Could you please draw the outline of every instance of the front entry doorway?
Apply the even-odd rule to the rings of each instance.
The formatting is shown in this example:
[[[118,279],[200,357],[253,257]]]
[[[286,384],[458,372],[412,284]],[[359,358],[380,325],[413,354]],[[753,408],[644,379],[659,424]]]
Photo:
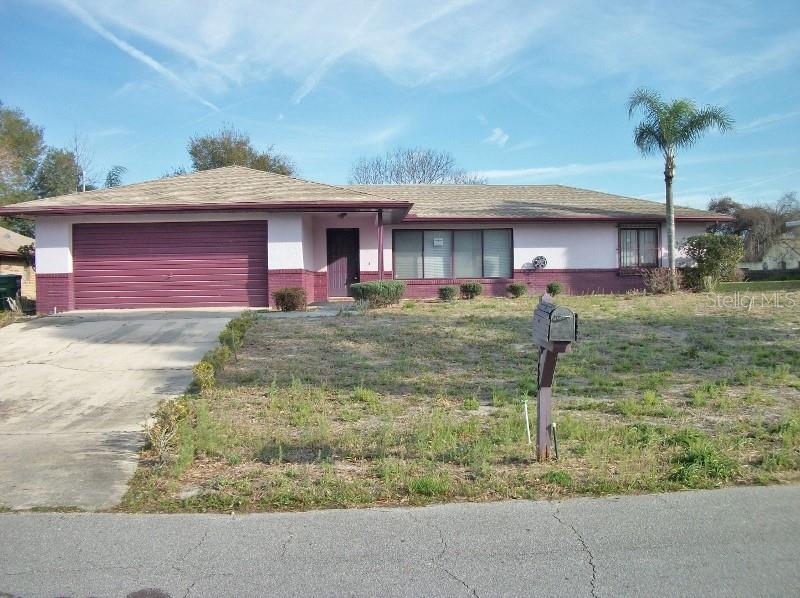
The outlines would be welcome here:
[[[329,297],[344,297],[351,296],[350,285],[359,281],[360,266],[359,261],[359,229],[327,229],[327,267],[328,293]]]

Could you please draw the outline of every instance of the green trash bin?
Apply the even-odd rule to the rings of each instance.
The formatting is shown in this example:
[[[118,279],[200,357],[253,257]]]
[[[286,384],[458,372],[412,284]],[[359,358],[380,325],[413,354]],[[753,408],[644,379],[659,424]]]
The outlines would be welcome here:
[[[0,275],[0,309],[8,309],[9,307],[8,303],[6,300],[7,298],[18,299],[21,293],[22,275],[2,274],[4,275]]]

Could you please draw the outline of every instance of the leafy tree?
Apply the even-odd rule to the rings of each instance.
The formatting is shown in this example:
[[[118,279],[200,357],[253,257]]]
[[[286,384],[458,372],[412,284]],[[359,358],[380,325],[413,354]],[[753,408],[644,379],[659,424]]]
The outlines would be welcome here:
[[[741,237],[734,235],[710,233],[689,237],[684,244],[684,250],[687,256],[695,261],[695,267],[686,272],[687,282],[695,289],[713,291],[721,280],[734,280],[738,265],[744,254],[744,244]]]
[[[126,167],[118,165],[113,165],[106,175],[105,182],[105,187],[107,188],[116,187],[122,185],[122,178],[127,171]]]
[[[4,107],[0,101],[0,205],[10,204],[33,198],[28,189],[37,169],[38,163],[44,149],[42,129],[33,124],[20,109]]]
[[[249,135],[228,125],[216,133],[193,137],[188,141],[187,150],[191,158],[194,170],[198,171],[233,165],[243,166],[274,173],[292,176],[296,171],[296,167],[290,158],[275,151],[272,145],[261,151],[257,150],[252,144]]]
[[[447,151],[419,148],[406,148],[398,147],[384,154],[370,158],[362,157],[352,167],[349,179],[351,184],[486,184],[486,179],[473,176],[464,170],[457,167],[454,156]]]
[[[718,213],[733,216],[736,220],[715,225],[711,230],[715,232],[740,235],[744,242],[744,259],[751,262],[760,261],[773,244],[779,240],[781,236],[786,230],[786,223],[790,221],[800,219],[800,204],[795,193],[786,193],[773,205],[768,204],[747,206],[736,201],[729,197],[714,198],[709,202],[708,209]]]
[[[32,182],[32,188],[37,197],[41,198],[73,193],[78,189],[79,181],[78,168],[75,156],[72,152],[64,149],[48,148]]]
[[[672,186],[676,168],[676,159],[678,150],[693,146],[708,129],[715,128],[721,132],[725,132],[733,128],[734,121],[724,108],[717,106],[705,106],[700,108],[690,99],[676,99],[669,102],[664,101],[658,93],[650,89],[640,88],[631,95],[628,104],[629,119],[639,110],[643,113],[644,119],[634,129],[634,143],[644,156],[656,153],[662,154],[665,162],[664,175],[665,180],[668,257],[672,291],[677,289],[674,205]]]

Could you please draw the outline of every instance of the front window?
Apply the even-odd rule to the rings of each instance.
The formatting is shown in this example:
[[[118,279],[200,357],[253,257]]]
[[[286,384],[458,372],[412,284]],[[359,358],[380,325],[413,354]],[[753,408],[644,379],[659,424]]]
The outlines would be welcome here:
[[[400,279],[429,278],[433,279],[446,278],[509,278],[512,274],[512,231],[508,229],[483,229],[481,230],[395,230],[393,234],[394,252],[394,276]]]
[[[657,265],[658,261],[658,236],[656,228],[622,228],[620,231],[620,264],[621,268],[632,268],[653,267]]]

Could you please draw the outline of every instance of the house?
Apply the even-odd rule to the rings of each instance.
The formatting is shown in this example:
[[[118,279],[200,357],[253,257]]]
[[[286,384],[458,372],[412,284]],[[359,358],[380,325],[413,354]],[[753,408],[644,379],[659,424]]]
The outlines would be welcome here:
[[[740,262],[740,266],[743,270],[766,271],[773,271],[800,270],[800,221],[791,221],[786,223],[786,231],[768,249],[759,261],[746,262]]]
[[[13,274],[22,276],[22,287],[21,292],[22,296],[32,299],[36,298],[36,286],[34,268],[19,252],[20,247],[27,246],[34,243],[34,239],[4,228],[0,227],[0,274]]]
[[[206,306],[268,306],[271,291],[284,287],[304,287],[310,302],[348,296],[350,283],[392,277],[407,281],[406,297],[435,297],[439,287],[465,280],[481,281],[487,294],[504,295],[508,283],[521,280],[536,292],[558,279],[573,293],[618,292],[642,286],[637,269],[662,265],[666,259],[663,204],[558,185],[473,185],[335,186],[234,166],[124,186],[26,202],[0,209],[0,213],[35,218],[38,308],[39,313],[77,309]],[[695,209],[676,209],[678,239],[703,232],[708,225],[727,217]]]

